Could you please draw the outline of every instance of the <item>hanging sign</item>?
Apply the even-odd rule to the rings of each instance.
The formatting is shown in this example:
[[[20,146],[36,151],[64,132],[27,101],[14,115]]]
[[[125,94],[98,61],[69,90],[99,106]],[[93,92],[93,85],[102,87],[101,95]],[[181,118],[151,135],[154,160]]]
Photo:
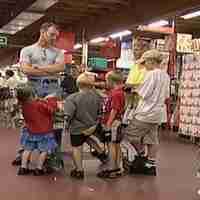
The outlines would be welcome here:
[[[5,36],[0,36],[0,46],[7,46],[7,37]]]

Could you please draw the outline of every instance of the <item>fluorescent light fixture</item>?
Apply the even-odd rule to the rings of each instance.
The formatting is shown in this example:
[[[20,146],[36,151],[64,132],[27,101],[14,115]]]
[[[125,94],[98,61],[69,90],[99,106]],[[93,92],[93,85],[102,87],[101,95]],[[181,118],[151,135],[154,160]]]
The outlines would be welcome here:
[[[43,15],[44,17],[44,14],[31,12],[22,12],[15,18],[18,19],[29,21],[33,21],[33,22],[40,19]]]
[[[78,49],[82,48],[82,45],[78,43],[74,45],[74,49]]]
[[[120,32],[111,34],[110,37],[114,39],[120,37],[127,36],[132,34],[132,32],[128,30],[127,30]]]
[[[194,18],[200,16],[200,11],[195,11],[197,12],[193,12],[182,16],[180,17],[184,19],[189,19]]]
[[[36,0],[29,8],[22,12],[15,18],[12,20],[7,24],[0,29],[0,33],[15,34],[33,23],[43,17],[44,15],[43,13],[49,8],[55,4],[58,3],[58,0],[46,0],[40,1],[42,0]]]
[[[12,35],[18,32],[19,31],[20,31],[31,24],[38,20],[45,15],[43,14],[28,12],[21,12],[16,18],[12,20],[7,24],[3,26],[0,30],[0,33],[5,33],[12,34]]]
[[[57,3],[58,3],[58,0],[44,0],[40,1],[42,0],[38,0],[30,6],[27,10],[34,11],[44,12],[45,11],[52,6]]]
[[[90,43],[100,43],[105,41],[107,39],[104,37],[100,37],[90,40]]]
[[[8,24],[4,26],[3,29],[6,30],[20,31],[21,30],[25,27],[23,26],[18,26],[14,24]]]
[[[15,35],[15,31],[12,30],[0,29],[0,33],[9,34],[13,35],[14,33]]]
[[[22,19],[16,18],[14,19],[16,20],[13,20],[9,23],[10,25],[21,26],[25,27],[29,25],[30,21],[29,23],[29,20]]]
[[[169,22],[166,20],[161,20],[154,22],[147,25],[149,27],[159,27],[169,25]]]

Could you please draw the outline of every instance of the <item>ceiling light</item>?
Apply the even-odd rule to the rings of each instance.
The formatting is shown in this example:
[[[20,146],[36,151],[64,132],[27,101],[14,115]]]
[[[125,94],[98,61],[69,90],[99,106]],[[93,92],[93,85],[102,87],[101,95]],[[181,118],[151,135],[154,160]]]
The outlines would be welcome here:
[[[1,29],[1,33],[15,34],[16,33],[19,31],[20,31],[31,24],[38,20],[45,15],[43,14],[28,12],[21,12],[15,19],[11,20],[8,24],[4,25]]]
[[[13,24],[8,24],[2,27],[4,28],[2,29],[7,30],[18,30],[18,31],[23,29],[24,27],[25,26],[20,26]]]
[[[159,21],[158,21],[151,23],[146,26],[150,27],[159,27],[169,25],[169,22],[166,20],[161,20]]]
[[[19,26],[23,26],[24,27],[28,25],[29,23],[29,21],[22,20],[18,19],[15,19],[13,23],[13,21],[8,24],[10,25]]]
[[[52,6],[57,3],[58,3],[58,0],[46,0],[40,1],[42,0],[38,0],[30,6],[27,10],[27,11],[31,10],[29,11],[36,11],[43,12],[45,11]]]
[[[131,31],[127,30],[124,31],[116,33],[110,35],[110,37],[114,39],[115,38],[126,36],[130,35],[133,33]]]
[[[14,33],[15,35],[15,31],[13,30],[0,29],[0,33],[9,34],[13,35]]]
[[[90,43],[100,43],[106,40],[106,38],[104,37],[100,37],[90,40]]]
[[[57,3],[58,3],[58,0],[46,0],[40,1],[42,0],[36,0],[29,8],[19,14],[17,17],[12,20],[7,24],[0,29],[0,33],[14,34],[30,25],[44,16],[44,14],[43,13],[52,6]]]
[[[74,49],[78,49],[82,48],[82,45],[78,43],[74,45]]]
[[[200,11],[195,11],[197,12],[193,12],[182,16],[180,17],[184,19],[189,19],[194,18],[200,16]]]
[[[31,12],[28,12],[24,11],[26,12],[22,12],[15,18],[17,19],[29,21],[33,21],[33,22],[39,19],[44,16],[44,14]]]

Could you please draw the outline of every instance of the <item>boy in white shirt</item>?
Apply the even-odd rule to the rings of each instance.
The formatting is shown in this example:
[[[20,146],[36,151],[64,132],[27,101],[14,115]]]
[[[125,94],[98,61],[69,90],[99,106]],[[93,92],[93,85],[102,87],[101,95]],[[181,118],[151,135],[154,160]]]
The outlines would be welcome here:
[[[131,172],[133,173],[151,175],[156,175],[156,161],[157,147],[159,142],[158,139],[158,126],[161,121],[164,107],[164,103],[169,94],[169,78],[167,74],[164,70],[160,69],[160,65],[162,61],[161,54],[156,50],[152,50],[145,52],[139,61],[139,63],[143,64],[148,71],[145,77],[144,83],[137,89],[137,92],[141,98],[140,99],[137,107],[128,126],[125,130],[125,138],[135,146],[139,153],[139,156],[133,161],[132,166]],[[143,156],[142,157],[140,153],[144,150],[145,145],[147,148],[147,155]]]

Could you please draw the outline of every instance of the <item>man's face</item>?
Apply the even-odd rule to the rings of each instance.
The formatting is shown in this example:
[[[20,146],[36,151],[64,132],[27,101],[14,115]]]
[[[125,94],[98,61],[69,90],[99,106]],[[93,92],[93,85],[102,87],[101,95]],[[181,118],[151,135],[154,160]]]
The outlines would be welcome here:
[[[50,27],[49,27],[47,31],[43,32],[43,38],[47,43],[47,44],[51,45],[55,45],[55,43],[59,35],[59,31],[55,28],[57,27],[52,26]]]

